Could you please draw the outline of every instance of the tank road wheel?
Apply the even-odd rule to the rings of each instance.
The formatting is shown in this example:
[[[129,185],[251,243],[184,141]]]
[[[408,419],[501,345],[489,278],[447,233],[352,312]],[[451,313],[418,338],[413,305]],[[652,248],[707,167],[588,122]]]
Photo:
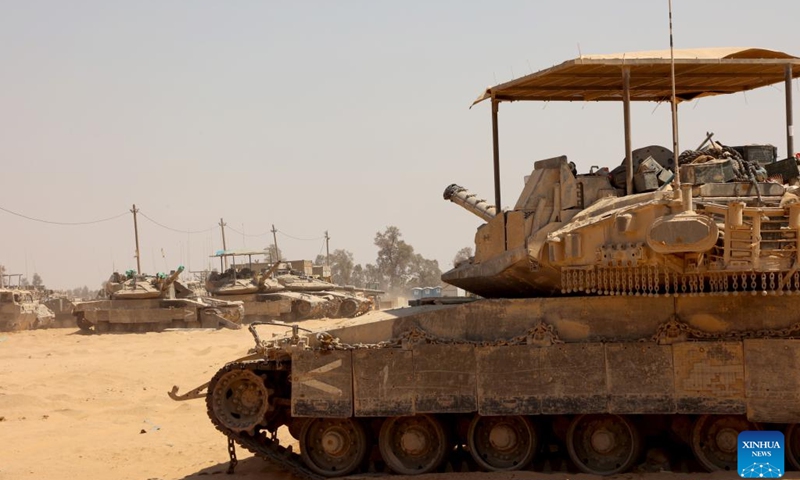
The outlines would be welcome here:
[[[379,434],[379,447],[382,457],[391,470],[400,474],[418,474],[427,473],[437,468],[444,458],[448,447],[447,439],[441,423],[434,417],[426,415],[418,415],[407,417],[394,417],[385,420]]]
[[[304,423],[299,438],[302,458],[307,466],[316,473],[329,477],[344,476],[353,472],[363,463],[367,450],[367,440],[365,432],[360,423],[353,419],[317,418]]]
[[[234,369],[222,375],[214,386],[211,395],[211,407],[217,419],[227,428],[235,432],[246,432],[253,434],[255,428],[262,422],[269,407],[269,392],[264,383],[263,379],[250,370]]]
[[[472,457],[481,467],[489,471],[507,471],[520,469],[526,466],[533,458],[538,446],[537,435],[533,426],[527,418],[522,416],[485,416],[476,415],[470,425],[468,435],[468,443]]]
[[[312,307],[310,302],[303,300],[299,300],[295,302],[293,310],[298,320],[303,319],[309,316],[312,312]]]
[[[338,309],[337,316],[344,318],[350,318],[356,315],[360,306],[359,302],[355,299],[349,298],[345,298],[341,303]]]
[[[737,471],[737,445],[739,433],[746,430],[758,430],[759,428],[742,416],[724,415],[702,415],[696,421],[692,431],[691,446],[697,459],[707,471],[726,470]]]
[[[800,470],[800,424],[790,424],[785,432],[786,457],[795,469]]]
[[[638,429],[627,417],[610,414],[601,415],[581,415],[573,419],[567,431],[567,436],[566,440],[569,456],[580,470],[586,473],[601,475],[609,475],[623,472],[632,467],[640,453],[641,447]]]

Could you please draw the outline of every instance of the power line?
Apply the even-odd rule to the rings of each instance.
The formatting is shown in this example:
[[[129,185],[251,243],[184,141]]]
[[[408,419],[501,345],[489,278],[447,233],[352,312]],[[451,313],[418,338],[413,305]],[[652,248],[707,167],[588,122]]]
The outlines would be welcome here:
[[[291,238],[295,240],[304,241],[314,241],[326,238],[323,236],[311,238],[301,238],[290,235],[282,231],[278,230],[276,232],[280,233],[285,236]]]
[[[65,222],[45,220],[32,217],[12,211],[3,207],[0,207],[0,210],[4,211],[8,213],[25,219],[42,223],[67,226],[85,225],[101,223],[119,218],[130,213],[127,211],[114,216],[102,219],[90,221],[80,222]]]
[[[227,228],[232,231],[238,234],[242,235],[246,237],[261,237],[269,235],[269,231],[259,234],[247,234],[243,232],[241,232],[232,227],[228,226]]]
[[[162,224],[156,221],[145,214],[139,210],[138,213],[140,215],[156,225],[168,230],[179,233],[192,234],[206,233],[211,231],[215,228],[213,227],[203,230],[195,230],[197,231],[183,230],[175,229]]]

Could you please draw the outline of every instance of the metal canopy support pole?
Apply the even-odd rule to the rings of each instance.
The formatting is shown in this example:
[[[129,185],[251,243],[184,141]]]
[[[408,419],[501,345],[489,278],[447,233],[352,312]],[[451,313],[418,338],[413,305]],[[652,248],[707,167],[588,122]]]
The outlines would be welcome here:
[[[493,97],[492,100],[492,124],[493,146],[494,181],[495,199],[495,205],[497,212],[501,211],[500,169],[499,156],[498,118],[499,101]]]
[[[630,69],[627,67],[623,67],[623,102],[624,124],[625,149],[626,181],[626,194],[633,194],[633,165],[632,158],[631,135],[630,106]]]
[[[793,140],[794,140],[793,118],[792,109],[792,90],[791,86],[792,78],[792,64],[787,64],[785,68],[786,115],[787,131],[787,158],[791,158],[795,153]]]
[[[671,110],[672,126],[673,148],[673,160],[675,171],[673,181],[673,189],[679,197],[681,193],[680,166],[679,161],[679,144],[676,88],[675,73],[674,50],[672,19],[672,0],[669,0],[668,4],[669,10],[669,25],[670,47],[670,72],[671,94]]]

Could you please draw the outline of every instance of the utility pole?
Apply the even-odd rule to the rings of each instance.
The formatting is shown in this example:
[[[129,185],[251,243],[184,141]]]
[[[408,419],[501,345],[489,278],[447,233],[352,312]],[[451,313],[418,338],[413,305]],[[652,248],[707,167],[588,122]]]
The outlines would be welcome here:
[[[137,214],[139,210],[136,207],[134,203],[131,210],[130,210],[133,215],[134,226],[135,236],[135,253],[137,264],[137,274],[141,274],[142,272],[140,264],[140,252],[138,234]]]
[[[226,244],[225,231],[224,227],[226,226],[226,223],[224,223],[222,218],[220,218],[219,226],[221,227],[222,240],[223,246],[223,251],[227,250]],[[228,266],[227,258],[228,257],[223,255],[224,263],[224,269],[227,270]]]
[[[279,249],[278,248],[276,233],[277,231],[273,223],[271,232],[273,233],[273,237],[275,250],[276,257],[275,261],[278,262],[280,261]]]
[[[330,238],[327,230],[325,231],[326,251],[326,266],[330,266],[329,257],[330,254],[329,249],[329,242]]]

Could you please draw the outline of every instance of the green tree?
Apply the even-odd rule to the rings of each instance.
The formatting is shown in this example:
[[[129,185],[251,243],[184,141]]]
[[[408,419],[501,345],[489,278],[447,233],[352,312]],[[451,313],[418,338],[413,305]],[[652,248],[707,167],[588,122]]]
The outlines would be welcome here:
[[[43,281],[41,277],[38,273],[35,272],[32,279],[32,285],[37,289],[42,288],[43,286]]]
[[[353,280],[354,258],[352,253],[343,249],[337,249],[330,253],[330,262],[331,276],[334,283],[342,285],[350,285],[354,284]],[[315,260],[315,265],[326,265],[326,255],[318,255]]]
[[[374,243],[378,248],[378,254],[375,265],[381,278],[381,283],[389,290],[405,289],[410,277],[409,270],[409,266],[414,257],[413,247],[409,245],[401,238],[402,235],[397,226],[388,226],[385,231],[376,233]]]
[[[386,288],[383,277],[381,273],[379,268],[375,265],[371,264],[366,264],[363,270],[364,281],[363,285],[365,288],[382,289]]]
[[[394,226],[388,226],[384,232],[378,232],[375,237],[375,244],[378,248],[378,255],[374,266],[368,265],[365,268],[366,281],[379,284],[380,288],[390,291],[404,290],[411,287],[422,286],[435,286],[440,284],[441,271],[437,261],[427,259],[420,254],[415,253],[413,247],[405,242],[399,229]]]
[[[410,278],[408,282],[408,287],[421,287],[436,286],[441,283],[440,277],[442,273],[439,267],[437,260],[433,260],[425,259],[421,254],[415,254],[409,265],[409,270]]]
[[[358,287],[362,287],[362,288],[366,286],[366,278],[363,266],[359,264],[354,266],[351,275],[351,279],[352,285]]]

